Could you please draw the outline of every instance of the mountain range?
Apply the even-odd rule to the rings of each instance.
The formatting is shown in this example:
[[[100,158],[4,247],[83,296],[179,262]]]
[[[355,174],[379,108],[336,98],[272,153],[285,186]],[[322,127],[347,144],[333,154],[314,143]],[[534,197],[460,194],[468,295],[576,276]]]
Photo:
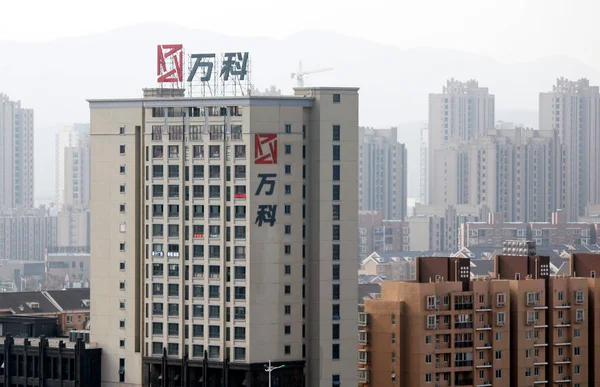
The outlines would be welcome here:
[[[53,193],[54,132],[60,125],[90,121],[86,99],[140,97],[142,88],[155,86],[156,44],[183,43],[187,53],[218,53],[232,51],[249,51],[251,56],[252,83],[261,90],[275,84],[284,93],[291,93],[294,83],[289,74],[296,71],[301,59],[306,70],[332,66],[332,71],[306,76],[306,86],[360,86],[360,125],[382,127],[398,126],[409,151],[409,196],[418,196],[419,152],[419,130],[427,121],[428,94],[440,92],[447,79],[476,79],[496,96],[496,119],[537,127],[538,95],[540,91],[549,91],[560,76],[573,79],[588,78],[594,84],[600,83],[600,72],[595,68],[575,59],[563,56],[548,56],[532,62],[520,62],[518,58],[506,58],[502,61],[472,53],[428,47],[406,49],[350,37],[329,31],[308,31],[277,39],[261,37],[236,37],[208,31],[190,29],[171,24],[145,23],[98,34],[33,43],[0,41],[0,51],[4,53],[0,65],[0,92],[22,101],[23,106],[35,109],[36,131],[36,197],[42,200]]]

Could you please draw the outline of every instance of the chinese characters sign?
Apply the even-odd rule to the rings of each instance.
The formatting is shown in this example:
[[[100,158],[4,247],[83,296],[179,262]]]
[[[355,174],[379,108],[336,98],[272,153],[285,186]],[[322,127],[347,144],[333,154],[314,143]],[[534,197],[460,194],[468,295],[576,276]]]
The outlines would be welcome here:
[[[188,75],[184,77],[183,54],[183,47],[180,43],[176,45],[159,45],[157,59],[157,74],[159,83],[172,83],[181,82],[185,79],[188,83],[188,93],[190,97],[197,96],[225,96],[248,95],[251,89],[250,76],[250,60],[248,52],[229,52],[218,55],[214,53],[195,53],[188,56]]]
[[[157,74],[159,83],[168,83],[183,82],[183,46],[180,44],[176,44],[172,45],[157,45]]]
[[[258,165],[277,165],[277,142],[278,144],[277,134],[255,134],[255,148],[254,163]],[[255,197],[271,197],[275,191],[277,173],[258,173],[259,183],[255,193]],[[275,226],[277,210],[277,204],[262,204],[261,202],[258,206],[255,224],[260,227],[267,223],[270,227]]]

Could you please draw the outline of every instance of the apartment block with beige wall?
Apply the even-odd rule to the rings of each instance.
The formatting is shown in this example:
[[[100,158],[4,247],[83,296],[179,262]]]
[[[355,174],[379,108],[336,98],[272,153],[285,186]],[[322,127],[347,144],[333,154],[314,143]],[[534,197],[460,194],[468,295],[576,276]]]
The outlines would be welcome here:
[[[339,381],[343,385],[356,383],[356,345],[358,189],[358,92],[352,88],[301,88],[291,97],[184,98],[180,95],[123,100],[91,100],[91,131],[92,283],[103,283],[92,287],[92,340],[103,346],[103,383],[137,386],[175,377],[190,386],[202,379],[206,386],[220,385],[222,377],[232,385],[260,386],[266,383],[265,361],[287,366],[271,375],[279,384],[325,386]]]
[[[491,380],[499,380],[508,384],[510,379],[509,326],[510,311],[509,280],[469,280],[469,260],[462,258],[445,258],[429,257],[417,259],[417,278],[415,282],[387,281],[382,284],[381,300],[365,300],[365,313],[359,317],[359,325],[364,325],[359,334],[359,341],[365,344],[359,348],[359,386],[425,386],[433,384],[441,386],[472,385],[491,385]]]

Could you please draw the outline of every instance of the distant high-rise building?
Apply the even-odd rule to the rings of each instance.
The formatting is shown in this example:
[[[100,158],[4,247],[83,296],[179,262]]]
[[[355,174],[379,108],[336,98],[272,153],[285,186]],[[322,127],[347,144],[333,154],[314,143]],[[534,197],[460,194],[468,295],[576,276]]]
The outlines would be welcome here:
[[[407,153],[405,145],[398,142],[398,129],[394,127],[390,129],[377,129],[360,127],[359,132],[359,206],[360,210],[380,211],[384,219],[395,220],[401,220],[405,218],[407,209]]]
[[[44,259],[44,252],[47,248],[56,246],[59,238],[58,218],[51,215],[49,211],[44,207],[32,208],[24,211],[18,210],[6,210],[0,214],[0,260],[41,261]]]
[[[429,204],[429,185],[428,187],[429,181],[429,136],[428,127],[426,127],[421,129],[420,157],[420,203],[424,205]]]
[[[448,146],[456,147],[461,144],[486,135],[489,130],[494,128],[495,118],[494,95],[490,94],[487,88],[480,87],[477,81],[473,80],[462,82],[450,79],[441,94],[429,94],[429,101],[428,145],[429,153],[429,204],[466,204],[470,202],[467,192],[456,191],[456,183],[468,179],[465,168],[467,161],[463,159],[460,154],[446,151]]]
[[[59,205],[66,206],[89,207],[89,124],[75,124],[63,128],[56,133],[55,149],[55,178],[56,200]]]
[[[22,108],[20,101],[11,101],[8,96],[0,93],[0,209],[28,209],[33,207],[34,183],[33,161],[34,127],[34,117],[33,110]]]
[[[588,79],[581,79],[573,82],[560,77],[551,92],[540,93],[540,100],[539,117],[540,128],[557,130],[559,138],[564,147],[564,179],[560,188],[555,194],[560,195],[570,221],[576,219],[585,214],[585,207],[589,204],[600,203],[600,180],[596,177],[600,175],[600,92],[598,86],[590,86]]]
[[[272,97],[188,98],[159,95],[164,92],[177,93],[172,89],[145,90],[152,98],[90,101],[92,162],[91,197],[91,314],[93,322],[90,338],[103,346],[102,385],[124,383],[129,386],[150,385],[185,379],[190,385],[204,379],[204,385],[261,386],[266,384],[265,362],[286,366],[273,375],[281,386],[357,386],[356,349],[358,189],[358,90],[354,88],[296,88],[294,96]]]

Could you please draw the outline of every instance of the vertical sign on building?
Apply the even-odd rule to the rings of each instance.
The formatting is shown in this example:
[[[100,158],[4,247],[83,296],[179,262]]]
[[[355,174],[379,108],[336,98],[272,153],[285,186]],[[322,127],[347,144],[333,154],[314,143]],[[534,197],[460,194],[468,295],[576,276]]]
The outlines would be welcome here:
[[[255,134],[254,157],[254,163],[257,165],[277,165],[278,139],[276,134]],[[266,224],[270,226],[274,226],[276,221],[277,204],[266,203],[266,204],[261,203],[258,206],[255,223],[259,228]],[[275,191],[277,173],[258,173],[259,184],[255,193],[255,197],[271,197]]]
[[[183,44],[171,44],[169,45],[157,45],[157,83],[175,83],[183,81]]]

